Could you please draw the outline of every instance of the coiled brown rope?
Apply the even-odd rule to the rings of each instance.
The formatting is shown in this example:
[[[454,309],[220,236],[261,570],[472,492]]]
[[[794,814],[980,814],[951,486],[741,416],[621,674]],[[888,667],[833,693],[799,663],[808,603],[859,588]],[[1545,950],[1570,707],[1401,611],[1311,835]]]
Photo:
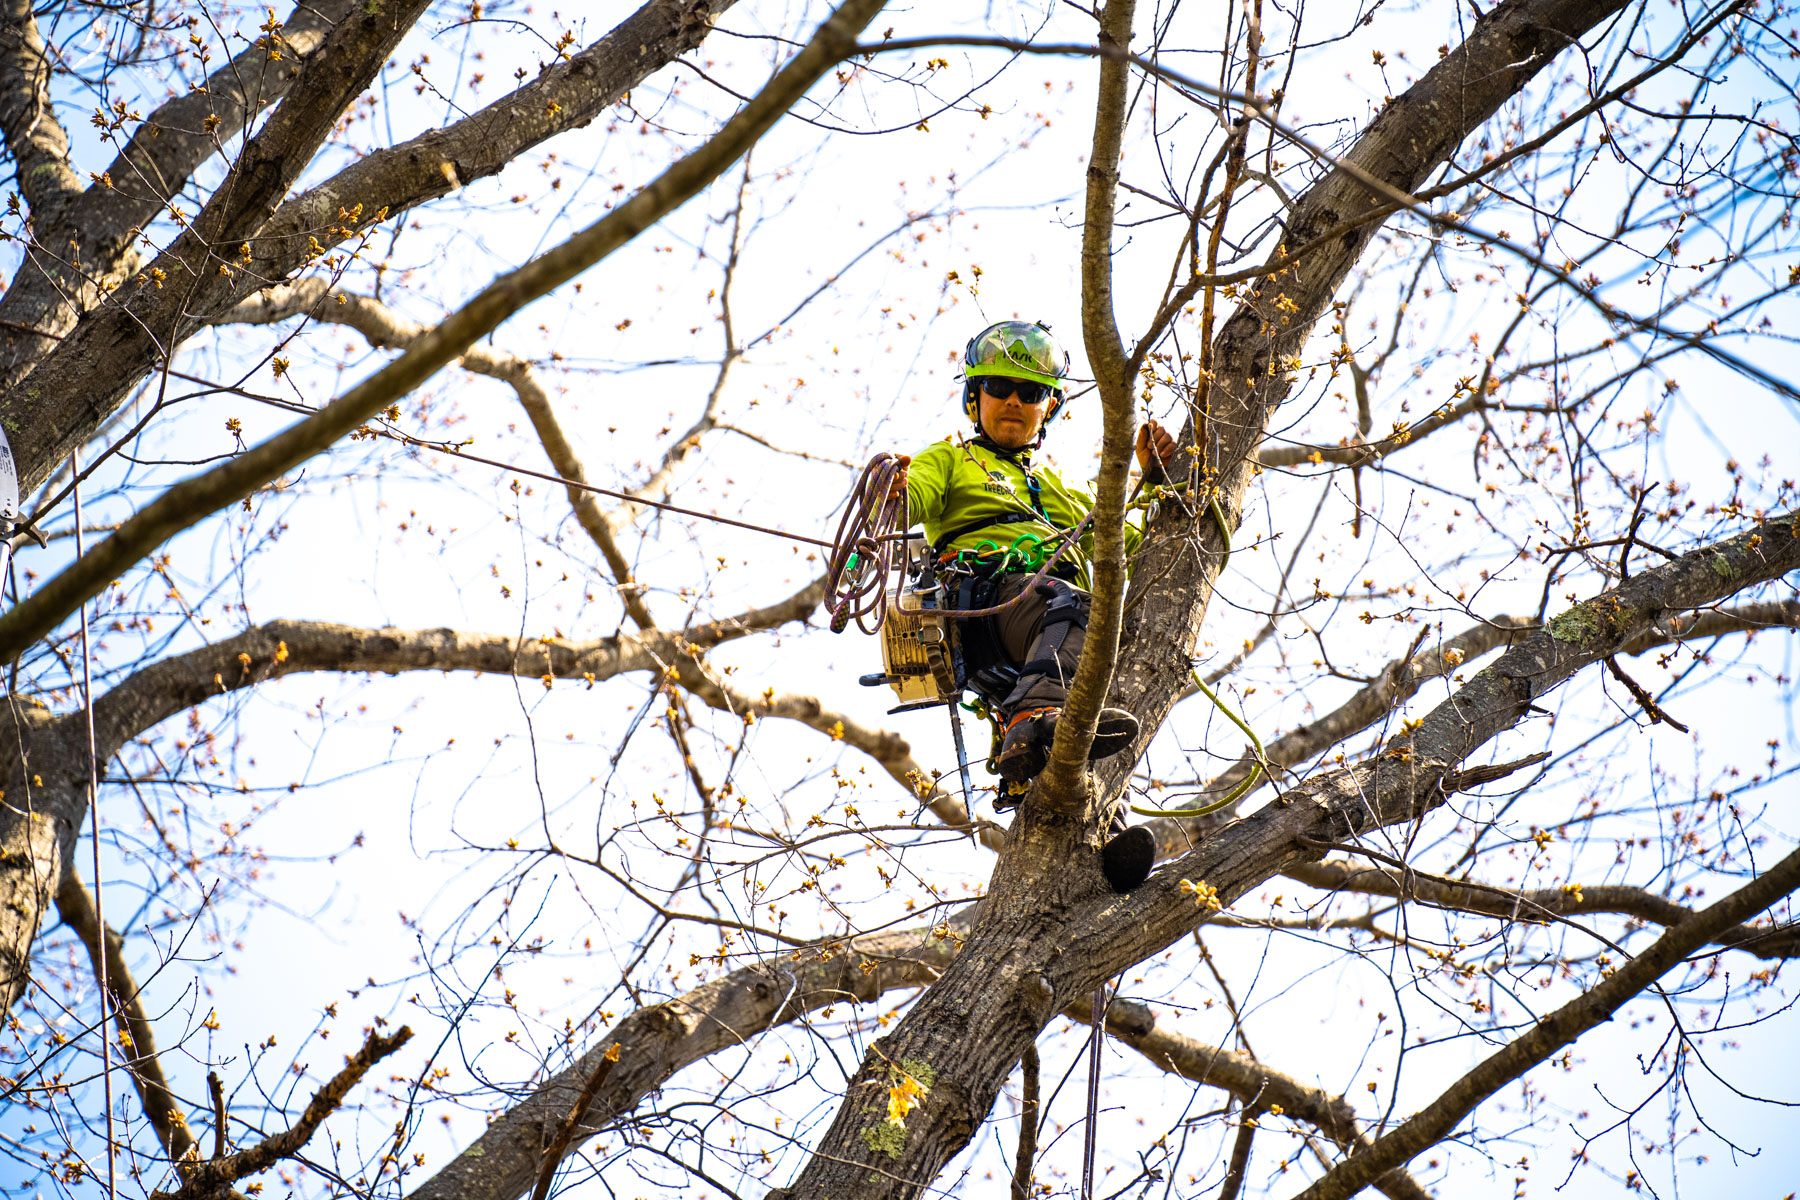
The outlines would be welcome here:
[[[831,631],[842,632],[853,620],[864,633],[878,634],[889,612],[889,574],[905,569],[904,540],[912,524],[903,474],[904,464],[899,456],[884,452],[871,459],[860,475],[833,540],[826,581]],[[965,620],[1001,613],[1019,602],[1060,563],[1093,522],[1091,511],[1071,529],[1058,531],[1043,542],[1060,541],[1055,551],[1045,560],[1017,596],[993,606],[970,609],[912,609],[894,601],[893,610],[909,616],[929,612]]]

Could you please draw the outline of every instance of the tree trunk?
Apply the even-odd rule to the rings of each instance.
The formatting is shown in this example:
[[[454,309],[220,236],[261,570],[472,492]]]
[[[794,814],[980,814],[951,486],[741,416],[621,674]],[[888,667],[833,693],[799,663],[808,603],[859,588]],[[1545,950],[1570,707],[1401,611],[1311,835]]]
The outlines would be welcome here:
[[[823,1200],[828,1196],[919,1196],[979,1127],[1022,1052],[1063,1004],[1194,927],[1198,915],[1168,870],[1128,898],[1110,896],[1097,873],[1092,803],[1084,813],[1050,812],[1034,792],[1021,811],[997,867],[985,909],[957,960],[893,1031],[873,1045],[817,1149],[791,1187],[770,1192],[771,1200]],[[1288,366],[1392,203],[1359,175],[1410,194],[1457,146],[1564,50],[1624,5],[1623,0],[1519,0],[1490,10],[1463,43],[1377,116],[1342,164],[1299,198],[1281,251],[1309,245],[1305,258],[1260,281],[1217,336],[1207,462],[1220,465],[1220,496],[1235,523],[1267,418],[1292,385]],[[1178,511],[1164,519],[1135,566],[1134,610],[1126,623],[1113,679],[1113,702],[1136,712],[1142,724],[1141,750],[1187,685],[1190,658],[1216,575],[1221,535],[1202,519],[1197,539]],[[1309,790],[1309,801],[1274,805],[1181,860],[1226,903],[1295,862],[1320,856],[1296,842],[1302,831],[1354,829],[1367,822],[1361,789],[1384,788],[1410,817],[1420,785],[1436,786],[1454,764],[1494,732],[1473,727],[1449,738],[1458,752],[1433,763],[1390,761],[1325,777]],[[886,1092],[908,1075],[931,1090],[898,1130],[887,1117]],[[1121,789],[1135,756],[1119,755],[1098,776],[1105,795]],[[1319,236],[1365,216],[1369,220],[1325,241]]]

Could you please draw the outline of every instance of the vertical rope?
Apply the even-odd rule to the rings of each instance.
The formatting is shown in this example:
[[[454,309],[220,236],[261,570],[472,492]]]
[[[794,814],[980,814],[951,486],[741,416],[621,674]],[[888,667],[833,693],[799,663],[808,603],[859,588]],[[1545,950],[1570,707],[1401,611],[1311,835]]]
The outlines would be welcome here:
[[[1083,1200],[1093,1200],[1101,1060],[1106,1002],[1106,991],[1104,982],[1093,992],[1089,1051],[1090,1055],[1087,1106],[1081,1195]]]
[[[98,787],[97,740],[93,707],[88,609],[85,600],[79,609],[82,653],[82,684],[88,746],[88,807],[93,839],[91,868],[96,929],[102,951],[95,959],[101,1009],[98,1027],[101,1036],[103,1068],[102,1076],[106,1113],[107,1196],[112,1200],[117,1197],[111,1050],[113,1006],[106,956],[104,951],[107,928],[103,907],[103,879],[101,865],[101,830],[97,791]],[[73,493],[75,524],[76,556],[78,560],[84,555],[83,521],[79,448],[72,451]]]

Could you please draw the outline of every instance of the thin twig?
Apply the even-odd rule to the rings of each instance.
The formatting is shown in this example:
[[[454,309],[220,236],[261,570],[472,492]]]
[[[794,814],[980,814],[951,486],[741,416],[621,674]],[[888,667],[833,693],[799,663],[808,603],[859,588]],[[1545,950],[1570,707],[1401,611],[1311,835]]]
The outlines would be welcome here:
[[[1021,1059],[1023,1086],[1019,1134],[1011,1192],[1012,1200],[1028,1200],[1036,1151],[1040,1096],[1040,1059],[1035,1043],[1026,1049]]]
[[[390,1036],[372,1031],[359,1052],[347,1061],[346,1066],[317,1092],[296,1124],[245,1150],[198,1164],[188,1171],[182,1187],[174,1193],[152,1192],[152,1200],[209,1200],[229,1193],[229,1185],[238,1179],[263,1172],[282,1159],[294,1156],[310,1139],[325,1119],[341,1105],[346,1095],[373,1065],[395,1052],[413,1036],[409,1027],[403,1026]]]
[[[1657,703],[1650,693],[1625,672],[1617,662],[1615,656],[1608,656],[1605,661],[1609,672],[1625,686],[1632,696],[1652,719],[1653,723],[1658,722],[1664,723],[1684,733],[1690,732],[1687,726],[1669,715]]]
[[[621,1054],[621,1045],[615,1042],[603,1056],[544,1154],[533,1194],[533,1200],[546,1200],[553,1182],[556,1170],[566,1152],[576,1130],[583,1122],[601,1086],[605,1083]]]
[[[207,1080],[212,1102],[214,1125],[214,1148],[213,1157],[218,1160],[225,1156],[227,1148],[227,1109],[222,1080],[216,1072],[208,1071]]]

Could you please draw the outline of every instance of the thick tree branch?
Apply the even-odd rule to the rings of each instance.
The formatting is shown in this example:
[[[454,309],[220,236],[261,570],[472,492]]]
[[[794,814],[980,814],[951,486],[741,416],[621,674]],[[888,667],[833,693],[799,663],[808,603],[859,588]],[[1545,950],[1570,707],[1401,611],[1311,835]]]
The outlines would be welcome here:
[[[1416,694],[1431,679],[1449,676],[1475,658],[1512,643],[1520,634],[1539,627],[1533,618],[1503,615],[1492,618],[1407,659],[1392,659],[1369,683],[1328,714],[1264,745],[1265,758],[1273,766],[1293,769],[1317,758],[1334,746],[1380,722]],[[1681,616],[1669,615],[1618,652],[1637,656],[1660,647],[1741,633],[1800,628],[1800,601],[1789,600],[1710,609]],[[1165,855],[1180,853],[1222,822],[1218,817],[1197,819],[1161,818],[1149,823]],[[1208,781],[1195,799],[1196,806],[1237,786],[1257,765],[1254,754],[1247,753],[1226,770]],[[1269,785],[1266,777],[1259,779],[1246,796]]]
[[[1130,896],[1112,903],[1096,901],[1085,920],[1080,913],[1066,928],[1056,962],[1043,965],[1059,993],[1076,994],[1190,933],[1212,908],[1196,908],[1183,880],[1206,882],[1224,907],[1271,877],[1317,857],[1316,841],[1341,841],[1367,830],[1418,820],[1457,786],[1456,764],[1530,713],[1534,700],[1657,625],[1666,615],[1715,603],[1723,597],[1800,569],[1800,514],[1783,514],[1726,541],[1696,550],[1587,601],[1520,639],[1507,653],[1428,713],[1412,734],[1396,739],[1373,761],[1329,772],[1287,792],[1275,802],[1224,829],[1161,871]],[[965,954],[982,947],[983,927],[976,926]]]
[[[1712,609],[1671,617],[1660,625],[1621,647],[1619,653],[1638,657],[1650,650],[1682,642],[1691,642],[1740,633],[1754,634],[1768,629],[1800,629],[1800,601],[1790,600]]]
[[[1647,923],[1673,928],[1694,917],[1694,911],[1646,889],[1620,885],[1572,885],[1568,888],[1516,889],[1449,879],[1410,870],[1404,876],[1388,868],[1358,864],[1343,859],[1299,864],[1283,873],[1289,878],[1326,892],[1363,894],[1416,901],[1447,909],[1536,923],[1551,917],[1590,914],[1623,914]],[[1725,930],[1713,941],[1723,948],[1744,950],[1762,959],[1800,958],[1800,924],[1764,926],[1739,926]]]
[[[132,294],[101,305],[60,339],[23,381],[0,394],[0,421],[10,430],[22,491],[27,493],[107,419],[152,365],[201,325],[196,317],[230,301],[247,266],[237,250],[252,240],[335,127],[341,113],[364,91],[395,46],[429,5],[429,0],[391,0],[341,21],[302,67],[285,100],[249,140],[207,203],[142,273]]]
[[[671,662],[729,640],[806,617],[823,595],[823,581],[816,581],[780,603],[684,631],[617,636],[581,641],[558,638],[476,634],[445,628],[429,630],[369,629],[322,622],[272,621],[218,642],[151,664],[115,686],[96,700],[94,716],[102,761],[126,742],[181,711],[219,695],[292,674],[312,671],[394,673],[405,671],[465,671],[596,683],[630,671],[662,671]]]
[[[735,161],[856,44],[856,35],[884,5],[886,0],[847,0],[806,45],[724,128],[610,213],[564,243],[493,282],[464,307],[412,344],[402,356],[313,415],[222,466],[173,486],[125,522],[118,531],[0,618],[0,661],[11,661],[155,546],[323,450],[434,375],[521,308],[593,266],[694,195]],[[22,476],[28,460],[20,453]]]
[[[1520,633],[1537,625],[1529,619],[1501,615],[1407,658],[1391,660],[1371,681],[1335,709],[1316,720],[1264,744],[1264,757],[1272,767],[1294,769],[1312,760],[1331,747],[1377,723],[1415,695],[1427,680],[1448,676],[1468,660],[1510,643]],[[1219,822],[1167,817],[1149,823],[1167,853],[1179,853]],[[1210,796],[1222,796],[1243,781],[1258,765],[1255,755],[1248,752],[1224,772],[1208,781],[1195,801],[1197,806]],[[1270,783],[1265,774],[1246,793],[1246,797]]]
[[[6,0],[0,11],[0,133],[14,162],[21,195],[31,207],[34,219],[51,223],[80,191],[80,182],[69,164],[69,140],[53,109],[49,89],[51,70],[48,53],[29,0]]]
[[[196,1142],[186,1126],[184,1106],[176,1097],[161,1064],[151,1023],[141,1003],[140,990],[123,953],[123,938],[109,926],[102,937],[93,899],[71,862],[62,873],[57,894],[58,913],[85,945],[97,980],[101,977],[101,963],[105,963],[105,976],[127,1056],[124,1064],[137,1089],[145,1114],[172,1162],[182,1159]]]
[[[305,62],[324,42],[326,34],[352,9],[351,0],[321,0],[293,8],[279,32],[279,58],[260,38],[209,75],[203,85],[163,103],[142,122],[100,180],[60,207],[41,208],[33,201],[33,245],[22,270],[0,301],[0,384],[13,385],[108,291],[113,290],[141,265],[133,241],[198,168],[261,111],[284,97]],[[20,333],[19,325],[44,331],[43,337]]]
[[[1551,1013],[1530,1030],[1468,1072],[1427,1107],[1299,1193],[1295,1200],[1347,1200],[1382,1173],[1403,1165],[1421,1151],[1445,1138],[1483,1101],[1616,1013],[1693,953],[1800,887],[1800,851],[1795,851],[1741,889],[1676,926],[1588,992]]]
[[[558,133],[584,125],[645,78],[703,41],[714,19],[736,0],[651,0],[597,42],[567,60],[554,63],[526,85],[461,121],[364,157],[320,185],[263,212],[259,227],[225,241],[232,250],[248,239],[253,250],[249,262],[231,259],[244,279],[282,281],[309,261],[311,238],[327,249],[360,234],[339,212],[361,204],[365,226],[382,207],[393,217],[498,172],[525,150]],[[30,493],[67,453],[67,446],[92,435],[112,407],[175,346],[137,340],[109,345],[109,354],[87,365],[76,361],[39,379],[35,398],[17,387],[0,395],[0,420],[39,421],[68,432],[60,441],[14,439],[23,491]],[[190,295],[185,312],[202,320],[234,301],[231,292],[214,290],[205,301]],[[310,151],[294,165],[298,171],[311,157]],[[51,358],[63,358],[66,348],[59,347]]]
[[[1130,112],[1127,95],[1131,67],[1123,57],[1109,54],[1100,58],[1092,149],[1088,161],[1081,264],[1083,338],[1102,404],[1103,424],[1100,467],[1094,487],[1092,578],[1093,598],[1083,653],[1070,686],[1040,789],[1058,808],[1075,809],[1090,796],[1085,781],[1087,754],[1117,659],[1126,586],[1124,542],[1125,494],[1132,455],[1133,382],[1114,314],[1112,266],[1114,221],[1123,131]],[[1098,43],[1124,53],[1132,40],[1136,0],[1109,0],[1099,15]]]

